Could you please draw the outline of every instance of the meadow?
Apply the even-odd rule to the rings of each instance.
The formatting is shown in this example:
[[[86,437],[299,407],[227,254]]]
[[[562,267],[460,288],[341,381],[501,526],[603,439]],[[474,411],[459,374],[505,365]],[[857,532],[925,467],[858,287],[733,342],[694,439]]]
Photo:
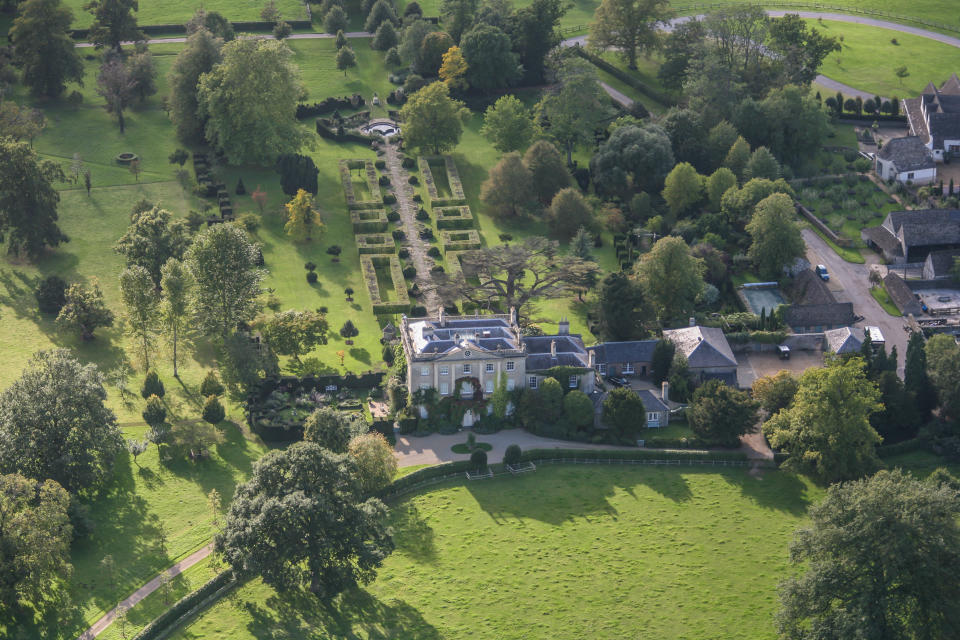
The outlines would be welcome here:
[[[722,472],[676,469],[546,466],[529,475],[442,487],[405,499],[391,510],[397,546],[371,585],[351,591],[326,606],[301,593],[279,594],[258,580],[250,582],[171,636],[177,640],[344,637],[359,638],[532,638],[634,637],[641,628],[646,638],[772,638],[777,582],[790,571],[786,546],[809,506],[822,492],[796,476],[774,471],[755,477],[742,470]]]
[[[139,9],[136,13],[138,24],[147,25],[184,24],[192,17],[195,11],[201,7],[207,11],[217,11],[232,21],[261,21],[260,14],[266,0],[146,0],[140,3]],[[275,0],[275,5],[285,20],[307,20],[306,3],[301,0]],[[64,0],[63,5],[72,8],[74,16],[74,28],[88,28],[94,17],[83,9],[87,0]]]

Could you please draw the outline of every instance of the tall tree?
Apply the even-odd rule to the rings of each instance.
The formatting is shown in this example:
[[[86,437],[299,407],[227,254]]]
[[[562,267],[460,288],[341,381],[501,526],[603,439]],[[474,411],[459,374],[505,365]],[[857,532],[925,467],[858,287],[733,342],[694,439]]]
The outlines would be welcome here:
[[[561,43],[561,36],[558,27],[561,19],[568,10],[568,5],[564,5],[560,0],[533,0],[530,4],[514,11],[504,25],[498,25],[510,34],[516,51],[525,74],[525,82],[531,84],[541,84],[545,78],[545,59],[550,52]],[[497,11],[490,6],[496,3],[487,1],[482,7],[492,9],[487,13]]]
[[[695,19],[690,19],[681,23],[674,25],[669,34],[665,37],[662,47],[663,62],[658,70],[657,75],[662,84],[669,89],[678,90],[682,88],[686,81],[695,61],[702,59],[706,54],[706,32],[702,21]],[[729,143],[724,149],[724,154],[729,147]]]
[[[377,27],[373,41],[371,43],[371,48],[380,51],[387,51],[398,45],[399,41],[393,21],[385,20]],[[338,35],[338,40],[342,33],[341,31]],[[344,46],[347,45],[344,37]],[[343,48],[338,45],[338,49]]]
[[[371,7],[364,25],[364,31],[371,33],[375,33],[383,22],[389,22],[393,24],[399,23],[398,19],[392,5],[385,0],[376,0]]]
[[[669,137],[660,125],[648,124],[643,126],[629,125],[618,127],[600,147],[590,162],[591,174],[603,193],[629,198],[630,194],[638,190],[653,192],[660,191],[665,178],[675,165],[675,161]]]
[[[9,37],[12,44],[13,61],[22,69],[24,84],[28,86],[33,94],[38,96],[57,97],[64,91],[66,82],[73,81],[83,86],[83,65],[68,31],[74,17],[71,10],[62,6],[60,0],[26,0],[19,7],[17,16],[10,30]]]
[[[257,249],[249,240],[245,232],[236,226],[223,224],[210,227],[199,235],[186,253],[184,263],[196,283],[193,296],[193,309],[200,328],[207,333],[225,338],[233,333],[240,323],[251,321],[256,315],[258,307],[257,298],[261,292],[260,284],[265,274],[257,266]]]
[[[740,436],[752,432],[755,426],[757,406],[746,392],[731,388],[721,381],[714,379],[706,382],[695,391],[687,415],[694,432],[701,437],[721,442],[724,446],[733,447],[738,446]]]
[[[147,270],[141,266],[135,265],[124,270],[120,276],[120,287],[121,295],[126,311],[127,327],[138,343],[139,355],[145,370],[150,370],[150,356],[154,349],[157,331],[159,302],[155,283]]]
[[[643,325],[651,316],[649,305],[645,299],[642,288],[626,274],[622,272],[612,272],[603,281],[600,293],[600,317],[601,331],[605,339],[611,341],[624,341],[640,339],[648,335]]]
[[[353,437],[349,444],[348,451],[356,466],[358,482],[360,486],[361,495],[372,495],[389,485],[397,471],[397,461],[392,447],[380,432],[370,432]]]
[[[602,403],[602,420],[612,430],[621,444],[636,444],[636,434],[646,427],[646,410],[638,394],[628,387],[617,387],[607,394]]]
[[[32,144],[33,139],[45,128],[46,122],[43,112],[37,109],[19,105],[11,100],[0,101],[0,137],[7,137],[15,141],[26,140]],[[71,170],[70,180],[75,181],[75,175]]]
[[[701,260],[692,256],[690,249],[681,237],[669,236],[657,241],[649,253],[645,254],[638,265],[637,271],[645,292],[658,312],[659,318],[663,322],[687,317],[693,309],[697,297],[704,288],[703,274],[706,268]]]
[[[119,52],[123,41],[139,41],[146,40],[146,35],[138,28],[136,18],[133,14],[139,9],[138,0],[91,0],[84,5],[84,9],[93,15],[93,21],[88,32],[88,39],[98,47],[108,46]]]
[[[929,421],[932,411],[937,407],[937,391],[930,380],[927,370],[927,361],[924,335],[919,332],[912,332],[908,341],[905,364],[904,384],[907,391],[913,394],[919,414],[919,422],[924,423]]]
[[[83,365],[66,349],[36,352],[19,378],[0,395],[0,471],[21,473],[40,481],[52,479],[73,494],[93,495],[111,478],[115,456],[124,449],[124,442],[113,412],[105,406],[106,394],[101,373],[94,364]]]
[[[512,95],[506,95],[499,98],[494,104],[487,108],[484,117],[484,123],[481,129],[481,134],[490,141],[494,148],[503,153],[524,149],[529,143],[535,131],[534,123],[531,111],[525,107],[521,101]]]
[[[323,232],[324,225],[320,218],[319,212],[315,209],[312,195],[303,189],[299,189],[293,199],[285,205],[288,214],[288,218],[284,228],[286,233],[296,241],[305,242],[310,242],[314,236]]]
[[[258,326],[264,339],[273,351],[280,355],[290,355],[296,362],[300,362],[300,356],[310,352],[317,346],[327,344],[327,337],[329,326],[324,314],[312,311],[301,311],[289,310],[274,315],[260,322]]]
[[[238,487],[226,519],[224,530],[216,536],[215,547],[240,575],[260,574],[266,583],[282,590],[305,586],[315,595],[328,599],[359,582],[367,583],[375,577],[376,570],[394,547],[386,521],[387,507],[375,498],[364,499],[355,464],[349,456],[330,452],[313,443],[296,443],[284,451],[272,451],[255,463],[251,479]]]
[[[595,12],[588,41],[591,48],[598,50],[612,48],[618,51],[631,69],[636,69],[637,56],[642,53],[646,54],[660,47],[659,29],[668,23],[673,14],[667,0],[603,0]]]
[[[710,169],[709,150],[704,141],[708,136],[708,132],[704,124],[702,115],[692,109],[673,107],[667,113],[659,122],[669,137],[676,161],[690,163],[700,172]]]
[[[404,135],[405,147],[418,148],[436,154],[456,146],[459,142],[463,127],[463,120],[469,113],[462,102],[450,99],[449,88],[444,82],[433,82],[412,95],[401,109],[401,118],[404,123]]]
[[[519,153],[513,152],[504,155],[496,165],[490,169],[488,177],[481,187],[481,200],[491,208],[494,215],[499,218],[518,218],[532,211],[537,207],[531,172],[524,166]]]
[[[578,189],[568,187],[558,192],[554,197],[548,212],[548,216],[552,232],[564,240],[568,240],[582,228],[593,228],[595,224],[595,218],[593,209]]]
[[[167,444],[171,438],[171,426],[167,421],[167,411],[160,398],[156,394],[151,394],[148,398],[144,409],[141,415],[150,429],[147,435],[147,439],[156,445],[159,457],[161,444]]]
[[[504,88],[511,85],[520,77],[521,73],[516,57],[512,52],[510,38],[500,28],[481,24],[466,33],[461,42],[462,54],[468,66],[466,77],[470,86],[481,91],[487,91]]]
[[[696,205],[702,201],[704,190],[704,179],[690,163],[683,162],[676,165],[665,178],[662,195],[670,210],[671,218],[675,220],[687,213]]]
[[[117,55],[107,59],[101,67],[97,79],[97,93],[105,100],[108,112],[116,114],[121,134],[125,132],[125,121],[123,113],[133,99],[137,85],[136,81],[132,76],[129,69]]]
[[[183,141],[190,142],[202,140],[206,120],[199,115],[198,86],[200,77],[211,70],[221,59],[220,51],[223,44],[222,40],[213,36],[207,29],[201,28],[188,36],[186,45],[177,56],[168,75],[168,82],[170,89],[168,101],[170,116],[176,128],[178,138]]]
[[[304,423],[304,439],[335,453],[346,453],[351,439],[364,431],[353,419],[349,413],[326,407],[321,407],[310,414]]]
[[[786,84],[809,86],[816,77],[823,62],[831,53],[841,51],[841,46],[836,38],[822,35],[815,27],[808,26],[805,20],[797,14],[787,14],[781,18],[770,20],[768,48],[777,54],[777,61],[782,68]]]
[[[710,205],[711,212],[719,212],[721,208],[722,197],[728,190],[737,186],[737,179],[734,173],[729,169],[725,167],[720,167],[707,179],[706,186],[707,195]]]
[[[801,572],[780,584],[781,608],[776,617],[780,637],[788,639],[857,637],[867,640],[955,638],[960,632],[960,610],[955,606],[960,597],[960,583],[956,578],[960,569],[960,501],[956,490],[947,485],[922,482],[899,470],[882,471],[866,479],[831,486],[825,499],[809,509],[810,524],[796,531],[790,547],[790,558]]]
[[[304,94],[297,69],[291,60],[292,52],[283,41],[240,39],[225,44],[222,49],[222,60],[209,72],[200,77],[198,92],[199,113],[201,118],[207,118],[205,133],[207,140],[234,164],[250,163],[264,165],[272,164],[280,153],[297,151],[304,142],[305,134],[295,117],[298,98]]]
[[[357,66],[356,54],[351,47],[346,46],[339,49],[336,54],[335,59],[336,65],[338,69],[343,71],[346,78],[348,69]]]
[[[467,281],[460,272],[454,279],[441,273],[439,291],[449,301],[461,298],[486,307],[494,300],[499,300],[503,309],[514,307],[522,315],[526,307],[539,298],[561,296],[583,279],[585,274],[598,272],[596,264],[576,257],[559,253],[558,243],[539,236],[532,236],[520,242],[483,249],[460,258],[465,271],[476,274],[477,284]]]
[[[94,339],[94,331],[99,327],[109,327],[113,325],[114,315],[106,306],[98,283],[94,277],[88,290],[80,283],[72,283],[65,293],[65,302],[56,319],[57,327],[62,330],[70,330],[77,331],[83,341],[89,341]]]
[[[161,286],[162,296],[160,307],[162,325],[167,337],[171,350],[174,377],[178,379],[178,367],[182,359],[180,349],[189,327],[189,310],[190,290],[192,283],[192,278],[181,261],[171,258],[163,266],[161,270]]]
[[[764,423],[763,430],[771,445],[787,453],[786,468],[806,473],[826,483],[858,478],[875,470],[880,466],[874,447],[882,440],[870,425],[869,417],[881,408],[877,388],[865,375],[863,362],[860,358],[833,359],[822,368],[808,369],[800,378],[797,392],[791,407],[784,409]]]
[[[451,90],[458,91],[462,91],[467,89],[469,85],[466,77],[469,67],[463,55],[462,50],[458,47],[452,45],[442,56],[442,63],[439,69],[438,74],[441,80],[446,83]]]
[[[668,379],[676,351],[676,347],[673,342],[666,339],[659,339],[656,344],[651,359],[651,373],[654,384],[660,384]]]
[[[29,602],[36,609],[44,610],[46,604],[56,600],[52,596],[65,586],[72,573],[70,561],[70,545],[73,531],[68,513],[71,496],[54,480],[39,482],[16,473],[0,476],[0,542],[0,613],[5,619],[17,616],[20,601]]]
[[[473,23],[473,19],[479,4],[478,0],[441,0],[440,8],[440,12],[443,19],[444,26],[452,37],[455,43],[459,43],[463,34],[465,34]]]
[[[425,36],[421,44],[418,59],[418,71],[423,75],[432,77],[437,76],[443,61],[443,54],[449,51],[451,47],[455,46],[454,41],[449,34],[444,31],[432,31]]]
[[[758,378],[754,383],[752,390],[754,398],[758,400],[760,407],[772,415],[790,406],[797,392],[798,381],[788,370],[781,370],[774,375]]]
[[[524,164],[531,174],[534,189],[540,202],[544,204],[550,203],[557,192],[566,187],[570,186],[571,180],[570,174],[559,151],[553,144],[546,140],[537,140],[526,152],[523,159]]]
[[[155,286],[160,287],[162,267],[171,259],[181,260],[191,241],[189,228],[185,219],[174,219],[169,212],[155,205],[144,211],[134,211],[131,215],[131,223],[114,247],[115,251],[125,257],[127,266],[141,266],[147,270]]]
[[[572,165],[572,154],[575,147],[592,141],[594,130],[607,115],[609,111],[606,95],[600,86],[595,68],[587,62],[577,58],[571,57],[564,60],[557,71],[557,76],[560,87],[558,91],[544,95],[537,106],[537,111],[541,119],[547,122],[547,131],[566,151],[568,165]]]
[[[960,419],[960,349],[951,335],[944,334],[936,334],[928,340],[925,348],[929,378],[939,398],[939,403],[941,410],[941,416],[954,421]]]
[[[792,264],[795,259],[805,254],[806,246],[794,218],[796,214],[792,199],[785,194],[777,193],[769,196],[757,204],[752,217],[746,228],[752,239],[748,254],[762,277],[780,278],[784,267]]]
[[[157,93],[156,78],[156,66],[154,62],[152,54],[145,48],[140,50],[138,46],[138,51],[127,59],[127,65],[131,80],[135,83],[134,93],[142,104],[148,97]]]
[[[60,165],[52,161],[40,159],[37,153],[26,142],[14,142],[8,139],[0,139],[0,238],[6,237],[8,244],[8,253],[33,258],[38,256],[47,246],[54,247],[69,240],[57,225],[60,196],[52,182],[65,180]]]

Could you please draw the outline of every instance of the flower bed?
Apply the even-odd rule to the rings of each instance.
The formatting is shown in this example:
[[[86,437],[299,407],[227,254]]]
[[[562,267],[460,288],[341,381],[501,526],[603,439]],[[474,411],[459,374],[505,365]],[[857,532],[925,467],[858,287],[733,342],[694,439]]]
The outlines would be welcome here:
[[[350,215],[354,233],[357,234],[368,234],[385,232],[388,228],[388,222],[387,215],[383,209],[371,209],[367,210],[354,210],[350,211]]]
[[[456,165],[452,157],[448,155],[440,156],[418,156],[418,167],[421,173],[432,206],[457,206],[466,204],[464,192]],[[436,182],[429,164],[431,160],[437,160],[442,158],[444,162],[451,196],[441,198],[437,189]]]
[[[481,240],[477,231],[472,229],[463,231],[440,231],[441,241],[445,253],[452,251],[463,251],[481,248]]]
[[[368,234],[355,234],[355,239],[360,254],[393,254],[395,251],[395,246],[393,238],[389,233],[370,233]]]
[[[459,230],[473,228],[473,217],[469,206],[460,206],[458,207],[434,207],[433,212],[436,217],[437,228],[440,230]]]
[[[361,268],[375,314],[392,314],[409,312],[410,302],[399,259],[394,255],[360,255]],[[383,301],[380,292],[380,287],[377,276],[377,267],[388,267],[396,300],[388,302]]]
[[[461,257],[469,255],[474,252],[471,250],[466,251],[447,251],[445,254],[448,272],[451,277],[456,277],[457,273],[462,273],[468,278],[476,275],[469,270],[465,271],[461,262]]]
[[[340,176],[347,203],[348,209],[352,210],[361,209],[376,209],[381,208],[383,204],[381,191],[378,181],[374,162],[370,160],[354,159],[339,160]],[[368,199],[358,200],[353,189],[351,171],[364,168],[366,175],[366,181],[370,195]]]

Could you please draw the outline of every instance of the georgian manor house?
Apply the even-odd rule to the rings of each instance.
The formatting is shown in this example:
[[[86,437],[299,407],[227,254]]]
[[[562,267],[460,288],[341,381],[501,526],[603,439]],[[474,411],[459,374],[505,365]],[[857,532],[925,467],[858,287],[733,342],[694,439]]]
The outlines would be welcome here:
[[[556,336],[523,336],[514,309],[508,314],[480,316],[447,316],[441,308],[436,317],[410,318],[402,317],[399,332],[407,363],[409,392],[434,388],[442,398],[459,392],[462,397],[472,397],[478,390],[487,399],[493,394],[500,376],[505,376],[507,390],[525,387],[536,388],[554,367],[567,367],[580,370],[566,376],[563,384],[589,394],[593,392],[595,378],[591,353],[587,352],[580,335],[569,334],[569,323],[561,320]]]

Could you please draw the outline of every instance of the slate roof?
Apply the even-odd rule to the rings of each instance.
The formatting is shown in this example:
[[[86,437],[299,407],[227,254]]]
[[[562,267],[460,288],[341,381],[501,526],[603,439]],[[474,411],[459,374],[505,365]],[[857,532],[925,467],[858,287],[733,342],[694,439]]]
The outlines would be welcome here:
[[[665,412],[669,411],[669,407],[650,390],[644,389],[644,390],[635,391],[642,401],[645,409],[648,412]]]
[[[825,304],[799,305],[791,305],[787,310],[785,318],[787,324],[792,327],[807,327],[825,325],[848,325],[853,323],[855,319],[852,303],[848,302],[842,303],[834,302]]]
[[[887,228],[892,234],[902,239],[907,247],[934,246],[952,244],[960,244],[960,210],[954,209],[925,209],[927,210],[895,211],[889,213],[882,226]]]
[[[697,326],[677,329],[663,331],[664,337],[674,343],[679,351],[685,355],[691,369],[696,369],[722,367],[737,367],[737,361],[721,329]]]
[[[934,251],[927,255],[926,266],[930,266],[934,278],[949,277],[955,261],[960,255],[960,250],[943,250],[939,251]]]
[[[838,354],[846,354],[859,352],[865,338],[865,334],[863,328],[853,327],[843,327],[841,328],[829,330],[824,332],[828,350]]]
[[[960,79],[955,73],[938,89],[930,82],[918,98],[904,100],[904,107],[914,134],[920,137],[924,143],[932,142],[932,149],[944,149],[944,139],[960,139]]]
[[[925,140],[917,136],[909,136],[889,140],[881,149],[878,155],[881,160],[892,162],[896,168],[897,172],[908,172],[934,168],[936,164],[933,155],[925,145]]]
[[[518,351],[522,348],[514,328],[506,317],[460,317],[446,317],[444,324],[434,318],[415,319],[406,324],[407,337],[415,355],[433,355],[447,353],[459,347],[466,348],[473,348],[483,351],[494,352],[499,350],[508,351]]]
[[[902,255],[902,246],[898,238],[889,231],[890,230],[882,225],[881,226],[865,228],[861,230],[861,237],[866,241],[874,244],[886,253],[893,255]]]
[[[884,286],[891,299],[904,316],[908,314],[919,315],[922,313],[922,309],[914,293],[900,276],[889,270],[883,280]]]
[[[541,371],[557,366],[588,367],[589,363],[588,354],[580,335],[574,334],[562,335],[530,336],[521,339],[527,353],[525,363],[527,371]],[[551,345],[556,342],[556,358],[551,353]]]
[[[798,274],[790,288],[792,304],[796,306],[807,305],[823,305],[837,302],[825,282],[812,269],[807,269]]]
[[[608,342],[586,348],[590,351],[594,351],[595,364],[607,364],[641,362],[651,362],[657,340],[639,340],[634,341]]]

